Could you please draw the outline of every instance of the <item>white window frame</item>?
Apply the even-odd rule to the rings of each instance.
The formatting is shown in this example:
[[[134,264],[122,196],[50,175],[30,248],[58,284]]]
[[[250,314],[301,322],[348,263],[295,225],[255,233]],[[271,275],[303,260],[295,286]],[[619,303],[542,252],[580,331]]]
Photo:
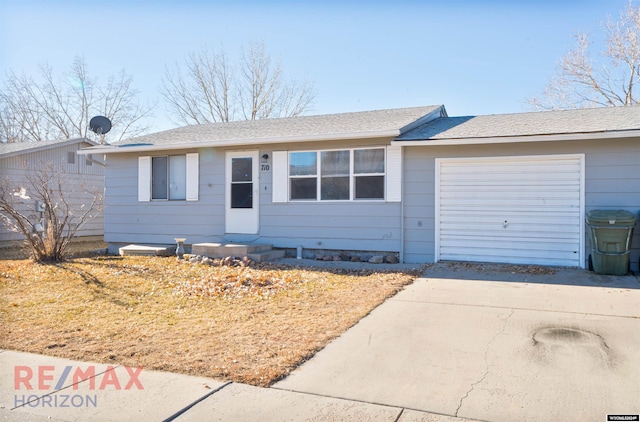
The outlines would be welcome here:
[[[181,201],[186,201],[186,194],[185,198],[175,199],[171,199],[171,182],[172,184],[171,175],[171,157],[178,156],[185,157],[185,163],[186,161],[186,154],[170,154],[166,155],[155,155],[151,157],[151,201],[163,201],[161,202],[168,201],[174,202]],[[166,158],[166,198],[153,198],[153,158]],[[185,171],[185,193],[186,191],[186,169]]]
[[[172,154],[148,156],[142,156],[138,157],[138,201],[143,202],[156,202],[160,203],[171,202],[198,201],[199,183],[199,153],[188,153],[186,154]],[[168,157],[171,155],[179,155],[186,156],[186,199],[170,199],[168,192],[167,199],[152,199],[152,157]],[[170,183],[169,176],[167,174],[167,190]],[[169,174],[169,166],[167,166],[167,171]]]
[[[387,200],[387,191],[386,187],[388,174],[387,155],[387,149],[383,146],[374,146],[370,147],[340,148],[333,149],[289,151],[287,155],[287,166],[286,170],[287,178],[288,202],[321,202],[325,203],[336,202],[383,202]],[[321,199],[322,175],[322,163],[321,156],[323,152],[330,152],[332,151],[349,151],[349,199],[325,200]],[[355,173],[355,151],[362,150],[383,150],[384,154],[384,172],[380,173]],[[357,199],[355,196],[355,187],[356,177],[366,177],[368,176],[380,176],[384,177],[385,183],[384,193],[382,198],[369,198]],[[290,168],[289,166],[291,154],[300,153],[316,152],[317,167],[315,175],[290,175]],[[316,199],[297,199],[291,198],[291,179],[302,179],[305,178],[316,179]]]

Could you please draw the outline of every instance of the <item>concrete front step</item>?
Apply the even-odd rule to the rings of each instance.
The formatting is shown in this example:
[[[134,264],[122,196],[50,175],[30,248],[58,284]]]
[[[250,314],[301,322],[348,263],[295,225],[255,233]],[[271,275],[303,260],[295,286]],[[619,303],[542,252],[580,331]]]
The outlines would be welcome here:
[[[282,258],[286,255],[284,250],[269,250],[271,251],[265,251],[246,255],[252,260],[256,262],[263,262],[270,261]]]
[[[176,250],[176,246],[142,245],[131,244],[126,246],[119,248],[119,255],[124,256],[168,256],[175,255]]]
[[[201,255],[213,258],[220,258],[230,256],[239,256],[237,257],[247,256],[256,261],[260,261],[257,259],[251,258],[252,254],[257,256],[263,253],[274,252],[272,249],[272,245],[266,244],[232,244],[210,243],[201,243],[199,244],[193,244],[191,252],[194,255]]]

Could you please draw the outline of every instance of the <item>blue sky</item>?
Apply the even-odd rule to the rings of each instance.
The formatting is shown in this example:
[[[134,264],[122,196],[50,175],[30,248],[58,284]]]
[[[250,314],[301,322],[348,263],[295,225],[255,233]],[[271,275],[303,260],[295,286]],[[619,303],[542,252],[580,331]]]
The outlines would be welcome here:
[[[562,57],[573,45],[572,33],[586,30],[597,36],[608,16],[616,19],[628,0],[418,1],[405,0],[387,1],[228,1],[162,0],[64,1],[0,0],[0,75],[8,71],[33,73],[39,63],[47,62],[57,71],[66,71],[77,55],[84,55],[91,74],[104,81],[107,76],[123,69],[132,76],[143,101],[157,102],[153,130],[174,127],[166,116],[167,111],[158,92],[165,67],[183,61],[187,54],[207,46],[222,47],[232,59],[253,40],[264,40],[268,53],[281,61],[288,75],[307,78],[315,84],[317,98],[310,114],[318,114],[437,104],[445,104],[450,115],[471,115],[530,111],[526,100],[543,90]]]

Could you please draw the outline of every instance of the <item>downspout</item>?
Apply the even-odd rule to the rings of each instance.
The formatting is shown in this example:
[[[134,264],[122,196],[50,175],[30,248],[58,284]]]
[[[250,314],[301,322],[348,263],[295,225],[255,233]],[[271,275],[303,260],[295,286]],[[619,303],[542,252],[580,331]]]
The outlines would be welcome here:
[[[405,231],[405,212],[404,189],[404,176],[405,172],[404,153],[404,147],[401,147],[401,209],[401,242],[399,255],[399,259],[400,263],[405,263],[404,258],[404,253]]]

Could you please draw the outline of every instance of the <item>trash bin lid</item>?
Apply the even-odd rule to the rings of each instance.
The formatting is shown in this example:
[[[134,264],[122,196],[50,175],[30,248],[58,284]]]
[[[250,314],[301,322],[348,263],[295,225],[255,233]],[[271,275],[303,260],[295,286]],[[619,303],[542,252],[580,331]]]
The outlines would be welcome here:
[[[618,225],[625,226],[634,225],[636,221],[635,215],[628,211],[624,210],[592,210],[587,213],[587,223],[593,225]]]

